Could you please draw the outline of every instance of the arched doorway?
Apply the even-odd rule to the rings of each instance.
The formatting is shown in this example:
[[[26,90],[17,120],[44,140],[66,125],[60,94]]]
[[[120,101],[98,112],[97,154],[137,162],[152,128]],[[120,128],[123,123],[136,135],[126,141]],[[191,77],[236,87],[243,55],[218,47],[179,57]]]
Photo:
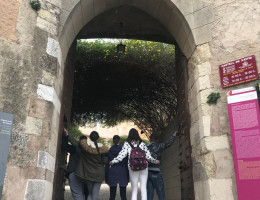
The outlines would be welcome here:
[[[64,67],[65,71],[73,72],[69,63],[73,63],[73,48],[75,48],[75,39],[81,39],[101,37],[108,38],[119,37],[151,40],[171,43],[175,43],[179,47],[177,51],[177,64],[178,90],[178,99],[179,103],[178,118],[178,124],[182,126],[182,134],[180,138],[180,161],[179,166],[181,173],[181,193],[182,199],[194,199],[194,193],[191,158],[191,149],[189,132],[190,126],[190,118],[188,102],[188,81],[187,60],[191,55],[195,48],[195,40],[191,29],[184,16],[176,6],[176,5],[170,2],[165,2],[153,1],[151,4],[145,1],[141,2],[124,2],[118,3],[112,2],[101,3],[88,1],[90,2],[81,2],[76,5],[70,13],[64,25],[61,25],[61,32],[59,40],[62,53],[62,58],[60,64]],[[67,55],[65,65],[63,66],[64,55]],[[95,9],[88,10],[91,6]],[[71,53],[67,54],[69,48]]]

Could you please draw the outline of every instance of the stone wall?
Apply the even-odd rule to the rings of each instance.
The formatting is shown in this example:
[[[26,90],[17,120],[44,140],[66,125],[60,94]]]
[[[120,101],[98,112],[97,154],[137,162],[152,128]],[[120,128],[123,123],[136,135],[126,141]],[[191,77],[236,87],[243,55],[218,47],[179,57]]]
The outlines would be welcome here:
[[[0,23],[0,110],[6,112],[14,114],[14,123],[12,133],[2,199],[14,200],[21,199],[51,199],[53,186],[52,186],[55,168],[55,159],[56,155],[58,130],[60,118],[61,103],[60,101],[63,82],[62,76],[62,71],[58,62],[59,49],[57,39],[57,32],[52,32],[49,27],[58,25],[59,8],[51,2],[46,1],[42,2],[42,10],[37,14],[31,7],[28,1],[17,0],[5,1],[0,1],[0,11],[1,9]]]
[[[224,1],[218,0],[213,2],[207,1],[201,1],[198,5],[198,9],[211,4],[214,12],[214,20],[211,25],[212,31],[212,40],[208,43],[198,46],[189,60],[188,68],[189,70],[189,102],[191,117],[191,131],[190,129],[192,150],[194,183],[195,191],[195,199],[206,200],[210,199],[216,200],[229,199],[227,200],[237,199],[236,186],[233,161],[229,122],[227,107],[226,93],[227,91],[254,85],[254,82],[235,86],[231,88],[222,89],[220,83],[218,65],[254,54],[256,57],[258,68],[260,67],[260,59],[259,50],[260,38],[259,40],[260,5],[259,1]],[[219,92],[222,96],[216,105],[210,106],[206,103],[207,97],[212,92]]]
[[[14,200],[21,199],[51,199],[54,176],[54,172],[59,169],[56,160],[57,150],[59,143],[62,118],[70,115],[72,84],[71,64],[66,62],[68,52],[78,33],[86,23],[103,12],[121,5],[133,6],[151,15],[169,30],[188,60],[189,80],[189,106],[191,117],[191,125],[190,134],[192,149],[194,188],[195,186],[195,199],[204,200],[230,200],[237,199],[227,108],[226,95],[227,90],[251,86],[253,82],[224,89],[220,87],[218,65],[240,58],[252,55],[256,56],[258,68],[260,67],[259,35],[260,9],[260,1],[252,0],[225,0],[196,0],[190,1],[166,0],[162,1],[154,0],[135,0],[117,1],[111,0],[103,1],[77,0],[73,1],[65,0],[47,0],[41,1],[42,9],[37,13],[31,9],[29,1],[21,0],[1,0],[0,8],[0,111],[14,113],[14,121],[3,193],[2,199]],[[210,106],[206,103],[207,97],[212,91],[221,93],[221,98],[217,105]],[[64,88],[64,83],[71,87]]]

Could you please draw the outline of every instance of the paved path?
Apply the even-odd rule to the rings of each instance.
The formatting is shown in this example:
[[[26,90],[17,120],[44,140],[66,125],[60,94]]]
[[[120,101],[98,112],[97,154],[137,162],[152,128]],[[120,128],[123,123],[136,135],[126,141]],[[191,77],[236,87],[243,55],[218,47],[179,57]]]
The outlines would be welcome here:
[[[109,198],[109,186],[106,184],[102,184],[101,187],[99,196],[99,200],[108,200]],[[69,186],[65,186],[65,189],[64,200],[73,200],[70,190],[70,187]],[[128,184],[127,189],[127,199],[130,200],[131,200],[131,184]],[[120,198],[119,189],[118,187],[117,193],[116,200],[121,200]],[[140,191],[139,189],[138,195],[138,199],[142,199],[140,197]]]

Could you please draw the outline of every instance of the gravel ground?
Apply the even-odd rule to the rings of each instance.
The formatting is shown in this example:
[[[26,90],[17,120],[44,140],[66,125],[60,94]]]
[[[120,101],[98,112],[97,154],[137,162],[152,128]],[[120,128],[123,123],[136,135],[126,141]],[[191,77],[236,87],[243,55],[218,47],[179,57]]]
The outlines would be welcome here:
[[[101,187],[99,195],[99,200],[108,200],[109,198],[109,186],[106,184],[102,184]],[[65,189],[64,200],[73,200],[71,193],[70,188],[69,186],[65,186]],[[131,184],[128,184],[127,189],[127,199],[130,200],[131,200]],[[120,196],[119,189],[118,187],[117,193],[116,200],[120,200]],[[140,197],[140,188],[138,194],[138,199],[142,199]]]

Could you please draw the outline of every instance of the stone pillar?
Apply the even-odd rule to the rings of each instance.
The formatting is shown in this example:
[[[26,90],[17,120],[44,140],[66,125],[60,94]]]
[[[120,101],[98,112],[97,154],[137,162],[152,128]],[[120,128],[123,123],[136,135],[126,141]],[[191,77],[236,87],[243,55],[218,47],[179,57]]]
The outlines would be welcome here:
[[[190,59],[188,63],[189,77],[189,101],[191,117],[191,127],[190,131],[192,150],[193,172],[195,195],[195,199],[200,200],[221,200],[226,199],[230,200],[235,199],[233,190],[235,190],[234,177],[234,169],[231,146],[230,145],[228,132],[220,131],[220,127],[225,127],[225,130],[227,130],[226,124],[223,125],[223,120],[228,120],[227,115],[227,109],[222,109],[225,105],[225,99],[224,102],[219,101],[217,105],[207,105],[207,96],[212,92],[219,92],[212,88],[212,67],[210,63],[211,55],[210,49],[208,44],[203,44],[205,45],[198,46]]]

